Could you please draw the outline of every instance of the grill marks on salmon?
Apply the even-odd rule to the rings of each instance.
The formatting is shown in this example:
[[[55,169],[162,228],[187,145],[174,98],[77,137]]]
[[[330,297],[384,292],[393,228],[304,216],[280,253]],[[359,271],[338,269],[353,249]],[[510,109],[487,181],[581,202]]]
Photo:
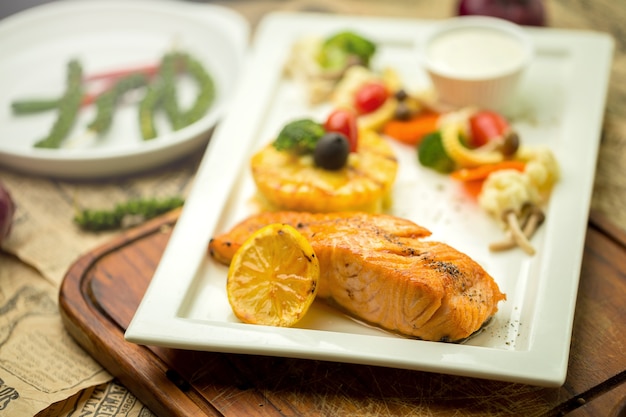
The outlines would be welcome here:
[[[283,223],[292,225],[309,240],[320,262],[320,277],[317,296],[361,320],[399,334],[431,341],[461,341],[478,331],[498,310],[497,304],[506,298],[492,277],[478,264],[466,255],[444,243],[423,239],[430,236],[430,231],[408,220],[388,215],[350,212],[324,214],[285,211],[263,213],[249,217],[228,231],[213,238],[209,245],[209,253],[218,261],[228,265],[237,250],[251,233],[268,224]]]

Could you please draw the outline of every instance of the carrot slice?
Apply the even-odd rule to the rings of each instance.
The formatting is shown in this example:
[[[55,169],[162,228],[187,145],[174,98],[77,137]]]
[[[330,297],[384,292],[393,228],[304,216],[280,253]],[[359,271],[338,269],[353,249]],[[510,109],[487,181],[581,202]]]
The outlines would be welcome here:
[[[474,168],[464,168],[453,171],[450,175],[453,179],[464,182],[484,180],[493,172],[506,169],[513,169],[522,172],[524,171],[526,163],[522,161],[514,160],[506,160],[498,163],[482,165]]]
[[[428,134],[436,131],[438,127],[437,125],[440,114],[433,112],[423,112],[418,114],[417,114],[407,120],[403,120],[393,119],[387,122],[383,128],[383,133],[399,141],[409,145],[416,145]]]
[[[462,182],[462,184],[463,188],[467,194],[474,198],[478,198],[478,196],[482,190],[482,185],[484,184],[484,180],[476,180],[474,181],[466,181]]]

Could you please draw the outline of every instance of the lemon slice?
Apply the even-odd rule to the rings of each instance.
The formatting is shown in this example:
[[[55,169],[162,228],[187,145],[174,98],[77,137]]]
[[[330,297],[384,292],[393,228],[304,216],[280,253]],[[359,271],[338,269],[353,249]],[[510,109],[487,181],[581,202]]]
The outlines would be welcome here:
[[[495,164],[501,162],[504,158],[502,152],[492,151],[484,151],[466,148],[460,141],[460,134],[462,127],[457,123],[450,123],[441,127],[441,133],[442,143],[446,153],[453,160],[462,168],[470,168],[490,164]]]
[[[236,317],[245,323],[289,327],[298,322],[308,310],[316,295],[320,273],[319,262],[308,240],[294,228],[288,225],[275,223],[265,226],[252,234],[235,253],[229,268],[227,280],[227,293],[229,302]]]

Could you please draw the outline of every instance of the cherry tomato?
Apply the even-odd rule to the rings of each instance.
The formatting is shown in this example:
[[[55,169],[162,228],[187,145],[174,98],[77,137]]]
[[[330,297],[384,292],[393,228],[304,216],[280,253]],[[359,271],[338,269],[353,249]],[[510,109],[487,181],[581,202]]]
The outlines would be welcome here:
[[[336,109],[329,115],[324,125],[326,132],[333,132],[342,133],[348,140],[350,152],[356,152],[358,145],[358,135],[357,118],[356,113],[348,109]]]
[[[471,138],[469,138],[469,145],[472,147],[479,147],[485,144],[491,140],[499,137],[503,137],[510,129],[509,124],[505,118],[496,112],[486,110],[480,111],[471,116],[469,121],[470,127]]]
[[[387,100],[389,93],[386,87],[380,82],[367,82],[356,91],[354,105],[359,113],[364,114],[373,112],[381,106]]]

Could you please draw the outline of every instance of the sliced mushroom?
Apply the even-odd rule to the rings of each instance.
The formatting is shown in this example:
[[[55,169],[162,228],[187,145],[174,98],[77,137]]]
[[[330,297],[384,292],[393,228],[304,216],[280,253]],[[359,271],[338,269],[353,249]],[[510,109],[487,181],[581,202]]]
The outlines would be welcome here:
[[[522,209],[520,218],[517,222],[522,233],[528,242],[545,219],[545,216],[542,210],[536,205],[531,203],[526,203]],[[518,241],[514,238],[514,228],[507,233],[507,237],[504,241],[495,242],[489,245],[489,249],[492,251],[502,251],[511,249],[519,245]]]
[[[519,220],[514,210],[508,210],[504,212],[503,217],[505,221],[509,228],[510,233],[512,238],[518,246],[528,254],[533,256],[535,253],[535,249],[529,241],[522,230],[520,225]]]
[[[529,240],[533,236],[535,232],[538,228],[545,220],[545,216],[542,210],[537,206],[531,203],[530,208],[530,214],[528,215],[528,219],[526,223],[523,227],[524,234]]]

